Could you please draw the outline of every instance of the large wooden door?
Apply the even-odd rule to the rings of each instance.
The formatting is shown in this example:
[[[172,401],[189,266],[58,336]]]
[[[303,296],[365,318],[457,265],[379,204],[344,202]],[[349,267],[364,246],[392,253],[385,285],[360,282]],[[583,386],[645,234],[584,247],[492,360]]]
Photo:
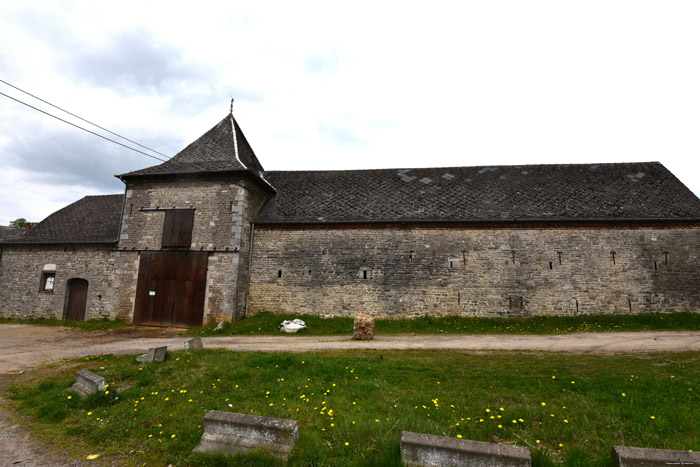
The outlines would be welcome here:
[[[67,281],[67,302],[65,316],[65,320],[83,321],[85,317],[88,287],[88,281],[84,279],[75,278]]]
[[[207,253],[196,252],[161,251],[157,252],[142,252],[141,251],[133,323],[163,326],[180,326],[189,327],[201,325],[203,317],[208,257]]]

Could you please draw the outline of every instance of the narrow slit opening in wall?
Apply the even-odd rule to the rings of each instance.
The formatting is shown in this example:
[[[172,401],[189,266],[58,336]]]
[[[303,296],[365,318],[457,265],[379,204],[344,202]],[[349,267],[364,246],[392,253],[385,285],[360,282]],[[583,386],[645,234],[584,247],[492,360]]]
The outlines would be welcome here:
[[[562,263],[562,252],[557,252],[558,258],[558,262],[560,266]]]
[[[410,251],[410,263],[414,263],[415,251]]]
[[[451,268],[455,267],[453,265],[453,261],[450,261],[449,264],[450,264],[450,268]]]
[[[521,295],[520,300],[520,310],[524,309],[523,308],[523,298]]]
[[[658,269],[657,263],[658,262],[654,261],[654,270],[657,271]]]
[[[668,265],[668,252],[664,252],[664,257],[665,265]]]
[[[575,299],[576,309],[576,313],[579,313],[579,303],[577,299]]]
[[[367,270],[363,270],[363,279],[367,279]]]
[[[550,261],[549,264],[549,269],[552,270],[553,268],[553,262]]]
[[[461,305],[461,292],[458,292],[458,305]]]
[[[509,296],[509,310],[512,310],[512,298],[513,297]]]
[[[630,312],[632,312],[632,309],[631,298],[628,297],[628,307]]]
[[[282,276],[282,270],[278,270],[277,275],[278,278],[281,278]]]
[[[511,251],[512,257],[512,264],[515,264],[515,259],[516,253],[515,251]]]
[[[616,254],[616,252],[615,251],[611,251],[611,255],[612,261],[615,266],[616,262],[616,258],[615,260]]]

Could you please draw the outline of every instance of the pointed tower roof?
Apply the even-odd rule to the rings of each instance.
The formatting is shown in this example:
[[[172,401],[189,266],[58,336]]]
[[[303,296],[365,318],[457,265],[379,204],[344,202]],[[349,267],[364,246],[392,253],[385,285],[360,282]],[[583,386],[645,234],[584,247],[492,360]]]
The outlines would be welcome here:
[[[170,159],[162,164],[119,175],[120,179],[138,179],[151,176],[208,174],[221,172],[242,171],[250,172],[261,179],[264,170],[232,114],[229,114],[219,123]]]

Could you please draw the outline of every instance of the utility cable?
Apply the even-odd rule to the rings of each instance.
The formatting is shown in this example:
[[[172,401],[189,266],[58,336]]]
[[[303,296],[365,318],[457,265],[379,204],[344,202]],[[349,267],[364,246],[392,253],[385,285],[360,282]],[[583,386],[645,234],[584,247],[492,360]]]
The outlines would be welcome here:
[[[158,160],[162,162],[167,162],[167,160],[152,155],[135,148],[129,146],[109,138],[87,129],[40,109],[4,93],[0,92],[0,95],[4,96],[15,101],[49,116],[82,130],[106,140],[151,158]]]
[[[76,118],[120,138],[152,152],[160,155],[168,159],[171,157],[167,155],[138,143],[130,139],[111,131],[105,128],[66,110],[43,99],[5,81],[0,79],[1,82],[50,106],[51,106]]]

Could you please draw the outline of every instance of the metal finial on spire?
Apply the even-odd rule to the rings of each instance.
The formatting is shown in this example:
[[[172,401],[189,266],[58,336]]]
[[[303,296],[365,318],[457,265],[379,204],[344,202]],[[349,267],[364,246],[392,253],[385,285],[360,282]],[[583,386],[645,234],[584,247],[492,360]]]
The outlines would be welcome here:
[[[230,108],[230,113],[232,114],[233,109],[234,99],[235,98],[231,97]]]

